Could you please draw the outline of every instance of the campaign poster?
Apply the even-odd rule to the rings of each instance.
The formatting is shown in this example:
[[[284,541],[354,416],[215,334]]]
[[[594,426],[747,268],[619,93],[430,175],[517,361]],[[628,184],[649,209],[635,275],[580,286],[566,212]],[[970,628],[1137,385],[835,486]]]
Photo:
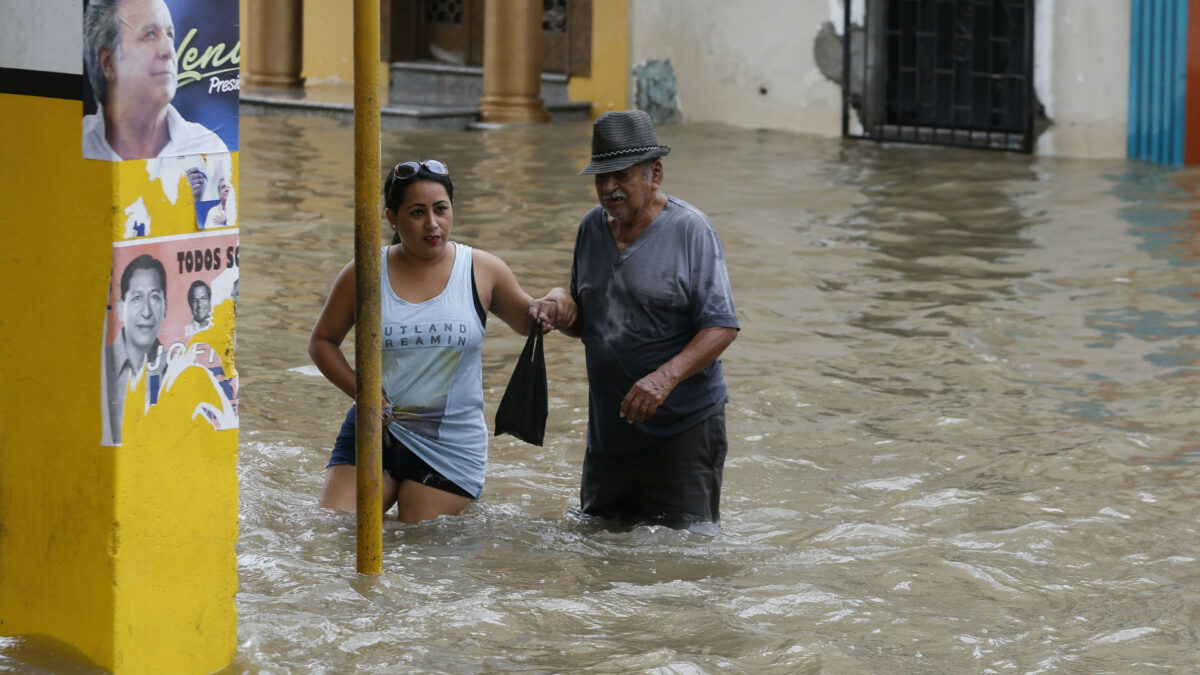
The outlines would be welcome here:
[[[83,24],[84,92],[82,146],[84,158],[114,161],[238,151],[238,112],[240,49],[238,0],[84,0]]]
[[[102,357],[102,445],[119,446],[130,424],[153,417],[163,424],[182,427],[199,422],[218,430],[238,428],[238,379],[234,363],[234,320],[238,291],[238,231],[219,230],[115,242]]]
[[[236,227],[238,223],[236,179],[231,154],[211,154],[204,156],[179,159],[175,164],[182,169],[193,197],[197,229],[204,230]]]
[[[117,183],[116,201],[121,207],[115,223],[114,240],[140,238],[193,231],[236,228],[238,224],[237,194],[238,174],[238,155],[233,153],[158,158],[122,164],[121,178]]]

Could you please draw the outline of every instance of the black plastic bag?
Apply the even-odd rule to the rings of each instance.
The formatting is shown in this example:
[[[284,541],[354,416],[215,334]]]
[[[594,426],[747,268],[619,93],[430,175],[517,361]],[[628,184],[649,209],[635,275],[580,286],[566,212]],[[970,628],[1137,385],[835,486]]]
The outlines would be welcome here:
[[[546,420],[548,415],[548,395],[542,333],[539,326],[534,324],[496,412],[494,435],[507,433],[523,441],[539,446],[543,444]]]

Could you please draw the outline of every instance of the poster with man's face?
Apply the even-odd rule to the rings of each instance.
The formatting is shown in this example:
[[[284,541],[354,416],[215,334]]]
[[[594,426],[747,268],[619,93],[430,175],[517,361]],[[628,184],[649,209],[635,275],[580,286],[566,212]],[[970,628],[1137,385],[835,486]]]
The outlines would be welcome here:
[[[177,416],[168,422],[183,426],[193,420],[202,420],[216,430],[238,427],[238,384],[233,358],[233,327],[238,284],[238,232],[228,230],[167,237],[147,241],[135,240],[114,244],[111,288],[106,319],[102,365],[102,445],[120,446],[128,421],[161,414]],[[160,413],[169,398],[172,404]]]
[[[229,152],[238,150],[238,106],[240,50],[237,0],[84,0],[83,28],[84,74],[84,107],[82,149],[85,158],[115,161]]]

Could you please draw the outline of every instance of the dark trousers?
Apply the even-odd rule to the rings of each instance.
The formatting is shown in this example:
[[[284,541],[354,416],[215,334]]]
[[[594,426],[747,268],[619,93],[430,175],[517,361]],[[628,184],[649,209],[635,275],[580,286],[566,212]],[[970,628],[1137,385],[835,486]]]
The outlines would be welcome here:
[[[581,492],[581,508],[584,513],[624,524],[643,522],[660,523],[675,527],[701,522],[720,523],[719,504],[723,469],[727,448],[724,408],[693,428],[651,446],[631,451],[586,452],[582,471]]]

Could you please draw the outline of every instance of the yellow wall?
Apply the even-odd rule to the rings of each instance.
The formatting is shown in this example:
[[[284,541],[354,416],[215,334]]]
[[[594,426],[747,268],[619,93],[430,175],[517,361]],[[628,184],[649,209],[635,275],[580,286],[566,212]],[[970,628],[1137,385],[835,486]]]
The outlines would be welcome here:
[[[576,101],[591,100],[591,116],[595,118],[604,112],[628,109],[629,53],[629,31],[628,27],[629,9],[628,0],[595,0],[593,4],[591,77],[571,77],[568,84],[569,99]]]
[[[0,184],[0,197],[7,206],[0,225],[6,241],[0,252],[4,281],[0,286],[0,377],[6,391],[0,409],[0,634],[46,633],[71,643],[99,663],[112,662],[113,627],[103,620],[114,612],[115,518],[112,501],[116,486],[116,456],[97,447],[100,436],[100,354],[109,271],[112,176],[107,165],[81,159],[80,102],[0,94],[0,165],[8,167]]]
[[[5,393],[0,410],[0,635],[42,634],[72,645],[102,668],[118,673],[207,673],[228,665],[236,650],[237,429],[216,430],[191,414],[197,403],[211,399],[213,388],[201,369],[189,368],[149,412],[127,402],[122,446],[102,447],[101,363],[114,248],[125,219],[124,204],[141,195],[156,223],[155,236],[195,230],[191,199],[149,199],[162,186],[150,183],[146,160],[114,163],[81,159],[81,104],[77,101],[0,94],[0,164],[9,168],[0,184],[4,241],[0,261],[6,283],[0,284],[0,370]],[[232,370],[232,301],[213,309],[225,328],[205,339],[226,352],[226,368]]]
[[[353,9],[355,0],[320,0],[319,2],[303,1],[302,67],[301,76],[308,79],[308,84],[353,84],[354,76]],[[249,38],[248,0],[242,0],[239,7],[240,33],[244,50],[253,49],[253,43]],[[242,72],[246,71],[249,59],[243,58],[241,64]]]
[[[352,84],[354,80],[354,43],[353,39],[354,19],[353,14],[354,0],[320,0],[319,2],[305,1],[303,5],[302,64],[301,75],[309,86]],[[247,0],[240,2],[240,33],[244,52],[255,47],[248,33],[249,24]],[[381,87],[387,87],[389,71],[386,63],[381,62],[379,75]],[[247,58],[241,60],[241,71],[245,74],[249,62]],[[388,39],[385,32],[380,40]]]
[[[577,101],[592,101],[591,114],[593,118],[607,111],[628,109],[629,0],[596,0],[593,4],[591,77],[571,77],[568,87],[569,99]],[[322,0],[322,2],[304,2],[303,63],[302,74],[310,85],[353,83],[353,0]],[[241,2],[241,34],[246,50],[254,46],[248,42],[246,2]],[[380,83],[385,87],[388,80],[387,64],[381,64]],[[243,58],[243,71],[248,60]],[[380,39],[387,39],[385,32]]]
[[[210,673],[231,661],[236,648],[236,553],[238,502],[236,465],[237,429],[216,430],[194,411],[203,402],[220,409],[226,406],[204,367],[190,367],[184,371],[147,411],[132,392],[127,396],[121,447],[100,449],[115,453],[117,485],[114,502],[116,532],[114,625],[129,637],[118,634],[114,662],[124,665],[124,672],[168,673]],[[116,188],[108,198],[116,203],[118,216],[112,223],[112,241],[124,239],[124,206],[141,199],[154,226],[148,244],[197,233],[196,219],[185,179],[177,181],[177,199],[173,203],[162,182],[152,178],[148,161],[136,160],[118,164]],[[200,358],[201,365],[220,364],[233,376],[233,299],[222,298],[213,284],[214,327],[189,339],[188,346],[217,352],[213,359]],[[187,249],[211,248],[211,241],[222,241],[221,251],[236,244],[236,229],[209,231],[218,237],[188,239]],[[178,291],[167,295],[168,312],[175,304],[182,311],[187,299]],[[169,276],[180,275],[180,262],[161,255]],[[237,186],[238,153],[231,153],[233,182]]]
[[[303,57],[302,76],[311,79],[314,84],[352,83],[354,79],[354,50],[353,31],[354,25],[353,0],[320,0],[319,2],[305,1],[303,7]]]

